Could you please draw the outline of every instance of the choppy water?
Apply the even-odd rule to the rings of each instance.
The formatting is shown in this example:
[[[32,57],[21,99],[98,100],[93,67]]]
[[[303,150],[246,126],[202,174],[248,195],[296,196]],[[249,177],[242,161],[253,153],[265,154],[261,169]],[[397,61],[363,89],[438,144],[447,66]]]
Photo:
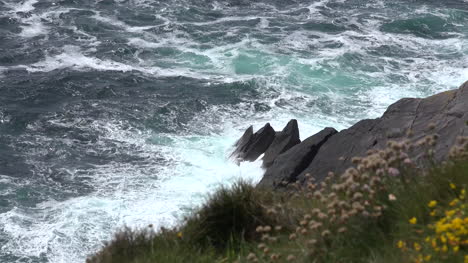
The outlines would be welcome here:
[[[380,116],[389,104],[402,97],[421,97],[457,87],[468,78],[468,2],[460,0],[257,0],[167,0],[161,1],[139,0],[58,0],[0,0],[0,262],[82,262],[121,226],[171,225],[189,208],[200,203],[204,195],[222,183],[229,183],[240,177],[258,180],[262,173],[258,163],[237,165],[226,160],[228,149],[251,122],[258,127],[269,120],[279,130],[292,118],[298,118],[303,137],[327,126],[343,129],[360,119]]]

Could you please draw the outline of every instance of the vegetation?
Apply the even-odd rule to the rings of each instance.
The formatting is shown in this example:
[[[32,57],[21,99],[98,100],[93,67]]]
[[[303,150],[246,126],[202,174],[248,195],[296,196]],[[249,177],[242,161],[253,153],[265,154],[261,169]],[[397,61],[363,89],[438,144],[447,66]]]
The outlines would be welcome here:
[[[269,191],[256,188],[247,182],[239,182],[230,188],[222,188],[211,196],[203,206],[192,214],[178,228],[155,230],[151,227],[135,231],[125,229],[119,233],[95,255],[88,259],[89,263],[110,262],[144,263],[149,262],[291,262],[370,263],[433,262],[468,263],[468,203],[466,196],[468,185],[468,138],[460,138],[457,146],[453,148],[449,161],[437,164],[429,162],[425,165],[426,169],[419,169],[410,156],[424,154],[430,161],[433,154],[432,147],[436,144],[437,136],[429,136],[414,144],[408,142],[389,142],[388,149],[369,152],[367,156],[353,159],[354,166],[341,175],[330,174],[323,182],[315,182],[310,175],[308,181],[294,184],[289,191]]]

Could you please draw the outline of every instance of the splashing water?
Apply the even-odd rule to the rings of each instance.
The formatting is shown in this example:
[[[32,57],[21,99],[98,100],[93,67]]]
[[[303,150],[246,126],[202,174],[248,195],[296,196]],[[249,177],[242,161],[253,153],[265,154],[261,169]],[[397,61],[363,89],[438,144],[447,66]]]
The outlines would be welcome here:
[[[296,0],[276,1],[212,0],[130,1],[110,0],[96,1],[0,0],[0,262],[82,262],[123,226],[140,227],[151,223],[157,226],[172,226],[221,184],[229,184],[241,177],[257,182],[263,173],[258,162],[236,165],[227,159],[231,145],[251,123],[257,128],[269,121],[278,131],[293,117],[299,120],[302,139],[327,126],[343,129],[361,119],[378,117],[393,102],[403,97],[421,97],[457,87],[468,78],[468,2],[460,0],[441,1],[327,0],[314,1]]]

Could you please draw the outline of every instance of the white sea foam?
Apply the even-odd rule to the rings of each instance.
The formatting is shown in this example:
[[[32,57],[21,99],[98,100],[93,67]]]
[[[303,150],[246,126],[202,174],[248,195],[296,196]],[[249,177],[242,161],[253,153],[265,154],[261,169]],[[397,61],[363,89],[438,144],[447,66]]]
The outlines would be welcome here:
[[[81,170],[73,169],[65,171],[66,176],[83,181],[96,189],[89,195],[62,200],[49,200],[27,210],[16,208],[0,215],[0,226],[9,238],[2,251],[21,257],[46,256],[51,263],[83,262],[86,256],[99,248],[103,240],[108,240],[115,231],[124,225],[135,227],[153,224],[157,227],[175,225],[189,207],[199,205],[206,195],[221,184],[229,184],[239,178],[246,178],[258,181],[262,173],[259,162],[236,165],[228,160],[226,155],[232,144],[251,123],[257,129],[269,121],[276,130],[281,130],[290,118],[298,118],[302,140],[327,126],[343,129],[362,118],[371,118],[380,116],[388,105],[403,97],[421,97],[458,86],[468,75],[468,60],[466,55],[457,60],[437,60],[437,56],[452,53],[466,54],[466,46],[462,38],[440,39],[426,39],[408,34],[384,33],[380,29],[385,17],[375,14],[364,21],[360,31],[349,31],[333,34],[300,30],[284,34],[278,44],[263,44],[250,36],[233,43],[199,49],[197,40],[175,31],[157,37],[149,32],[150,26],[135,27],[97,12],[93,19],[114,26],[128,33],[128,45],[147,52],[162,47],[174,48],[183,55],[192,54],[209,58],[206,68],[199,68],[196,63],[178,56],[161,57],[177,66],[164,68],[141,58],[138,64],[118,62],[109,58],[97,57],[94,50],[85,48],[98,45],[97,38],[84,32],[86,47],[65,46],[59,55],[47,55],[43,61],[27,65],[0,68],[0,72],[21,67],[31,72],[47,72],[59,69],[140,72],[154,76],[185,76],[217,82],[255,81],[258,85],[253,89],[261,95],[254,101],[270,107],[269,111],[257,112],[248,99],[233,106],[213,105],[190,121],[186,126],[202,134],[153,134],[148,131],[122,128],[129,125],[117,120],[102,120],[81,127],[104,133],[96,144],[105,148],[107,139],[118,145],[118,150],[149,160],[145,162],[125,163],[113,162]],[[266,35],[277,14],[282,16],[308,7],[305,17],[322,20],[321,12],[329,1],[324,0],[285,10],[278,10],[272,6],[261,16],[234,16],[195,24],[200,26],[221,25],[226,22],[260,20],[255,30]],[[366,51],[386,45],[395,46],[405,50],[425,55],[421,57],[407,57],[408,61],[393,57],[367,55]],[[260,73],[253,76],[236,74],[233,64],[241,56],[251,56],[262,62]],[[341,61],[347,53],[365,56],[367,63],[380,66],[378,71],[367,71],[356,65],[347,65]],[[345,86],[326,84],[332,79],[352,75],[360,84]],[[26,26],[21,33],[29,37],[47,33],[47,28],[38,23],[36,29]],[[34,11],[35,1],[27,1],[14,7],[14,10]],[[330,113],[324,113],[322,107],[315,105],[323,99],[329,99]],[[54,123],[58,127],[74,127],[79,123],[63,123],[59,120]],[[57,12],[32,17],[55,20]],[[0,176],[0,183],[25,185],[29,182],[11,182]],[[385,6],[384,1],[373,1],[366,4],[381,8]],[[168,26],[177,23],[156,13]],[[360,111],[353,116],[348,116],[344,110],[356,110]],[[391,84],[391,77],[404,79],[401,83]],[[38,152],[31,151],[30,155],[47,154],[47,148]],[[340,48],[325,47],[330,43],[341,44]],[[52,139],[36,136],[37,143]],[[221,10],[226,7],[215,2],[214,9]],[[40,166],[32,156],[29,164]],[[229,36],[234,36],[239,33],[234,27]],[[359,23],[351,15],[349,23]],[[137,2],[150,5],[149,0]],[[418,10],[422,14],[431,10]]]
[[[153,26],[144,26],[134,27],[130,26],[125,23],[114,18],[103,16],[98,12],[92,17],[96,20],[121,28],[128,32],[136,33],[140,33],[144,31],[150,29],[155,27]]]
[[[27,21],[28,25],[26,26],[21,26],[22,30],[20,34],[20,36],[27,38],[30,38],[47,33],[47,27],[45,26],[41,23],[39,18],[34,18],[36,19],[30,19]]]
[[[29,12],[34,10],[35,9],[34,4],[38,3],[38,0],[28,0],[18,3],[14,4],[8,3],[7,4],[12,10],[12,12]]]
[[[0,214],[0,226],[10,238],[2,249],[18,256],[37,257],[46,254],[50,262],[82,262],[88,253],[98,249],[102,240],[108,240],[114,232],[123,226],[142,227],[153,224],[157,230],[161,225],[167,227],[174,224],[185,214],[187,209],[201,204],[206,194],[221,185],[229,184],[241,178],[258,181],[261,172],[259,163],[246,163],[238,166],[228,160],[225,156],[226,151],[238,135],[238,131],[231,128],[226,129],[226,133],[221,135],[199,136],[183,136],[167,135],[174,144],[164,145],[148,143],[152,136],[161,136],[123,130],[119,123],[95,123],[105,134],[105,139],[137,147],[142,155],[160,156],[162,154],[168,162],[164,164],[154,161],[146,165],[113,163],[85,171],[70,171],[77,180],[81,176],[93,178],[90,184],[98,188],[93,194],[61,201],[52,200],[38,204],[35,208],[26,210],[14,209],[6,213]],[[150,171],[157,171],[152,176]]]

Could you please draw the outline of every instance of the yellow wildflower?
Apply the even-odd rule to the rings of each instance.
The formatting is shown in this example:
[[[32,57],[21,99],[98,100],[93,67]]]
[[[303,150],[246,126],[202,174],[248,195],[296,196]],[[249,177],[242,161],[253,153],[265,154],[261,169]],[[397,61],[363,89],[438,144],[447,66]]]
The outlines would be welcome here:
[[[436,248],[437,246],[437,240],[434,238],[433,238],[431,243],[433,248]]]
[[[397,243],[397,247],[400,248],[400,249],[405,247],[405,242],[401,240],[400,239]]]
[[[454,246],[453,248],[453,252],[456,253],[458,252],[460,247],[458,246]]]
[[[182,232],[178,232],[177,235],[178,238],[182,238],[183,235]]]
[[[421,245],[419,243],[415,242],[414,244],[414,248],[416,251],[420,251],[421,249]]]
[[[451,201],[449,205],[453,207],[454,206],[456,206],[459,200],[457,199],[455,199]]]
[[[417,223],[417,219],[418,218],[414,217],[410,219],[409,222],[411,224],[416,224]]]
[[[445,244],[442,248],[442,252],[447,252],[448,250],[447,244],[446,246]]]
[[[446,211],[445,213],[447,217],[452,217],[456,212],[456,210],[448,210],[450,211]]]
[[[437,205],[437,201],[433,200],[428,203],[428,207],[430,207],[431,208],[436,206]]]
[[[441,242],[445,244],[447,241],[446,237],[442,235],[441,237],[440,235],[440,238]]]
[[[452,183],[450,183],[450,188],[455,189],[456,189],[456,185]]]

